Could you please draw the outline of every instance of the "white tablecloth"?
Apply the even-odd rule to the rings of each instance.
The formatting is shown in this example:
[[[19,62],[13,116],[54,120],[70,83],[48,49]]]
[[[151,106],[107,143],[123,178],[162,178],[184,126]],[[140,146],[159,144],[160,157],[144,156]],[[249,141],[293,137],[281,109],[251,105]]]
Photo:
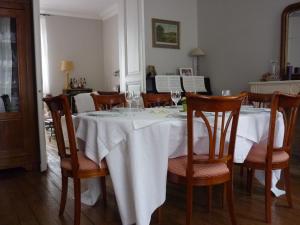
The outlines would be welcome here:
[[[115,112],[112,114],[105,112],[98,112],[79,115],[74,119],[77,129],[76,133],[77,137],[85,142],[85,154],[92,160],[98,163],[104,158],[106,158],[110,173],[117,201],[122,222],[125,225],[136,223],[138,225],[146,225],[150,224],[151,214],[165,201],[168,159],[186,154],[187,137],[186,118],[180,114],[174,114],[175,111],[164,109],[149,109],[143,112],[123,113]],[[255,143],[261,143],[266,142],[268,134],[270,112],[261,111],[254,113],[241,113],[238,126],[234,161],[241,164],[245,159],[251,147]],[[207,134],[202,121],[197,119],[195,131],[195,146],[201,146],[201,153],[208,152],[205,148],[207,140]],[[281,114],[278,114],[276,130],[275,146],[282,146],[284,126]],[[279,178],[277,173],[273,180],[274,186]]]

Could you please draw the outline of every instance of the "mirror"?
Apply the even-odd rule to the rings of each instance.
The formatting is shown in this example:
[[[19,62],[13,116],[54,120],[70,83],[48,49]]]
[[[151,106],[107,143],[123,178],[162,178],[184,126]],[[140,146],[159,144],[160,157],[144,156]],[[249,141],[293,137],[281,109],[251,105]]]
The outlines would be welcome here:
[[[300,3],[296,3],[288,6],[283,10],[281,18],[281,39],[280,62],[280,74],[282,80],[293,79],[300,79],[300,50],[299,52],[300,46]]]

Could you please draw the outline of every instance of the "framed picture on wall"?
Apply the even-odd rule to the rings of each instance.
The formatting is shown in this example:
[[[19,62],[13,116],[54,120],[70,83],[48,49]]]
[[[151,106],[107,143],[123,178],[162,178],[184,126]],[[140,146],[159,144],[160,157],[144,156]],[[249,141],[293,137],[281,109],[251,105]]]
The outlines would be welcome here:
[[[167,48],[180,49],[180,22],[176,21],[172,21],[153,18],[152,21],[152,46],[158,48]]]
[[[179,68],[179,74],[183,76],[193,76],[193,69],[191,68]]]

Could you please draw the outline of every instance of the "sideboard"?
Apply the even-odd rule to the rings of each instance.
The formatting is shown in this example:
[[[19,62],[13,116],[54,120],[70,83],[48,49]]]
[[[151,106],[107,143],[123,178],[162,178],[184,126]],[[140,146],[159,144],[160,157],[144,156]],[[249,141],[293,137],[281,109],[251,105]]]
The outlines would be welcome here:
[[[279,91],[285,93],[292,94],[296,94],[300,93],[300,80],[287,80],[285,81],[277,81],[257,82],[249,82],[250,90],[251,92],[260,93],[271,93],[275,91]],[[294,146],[293,151],[293,155],[300,158],[300,152],[299,148],[300,144],[300,113],[298,113],[298,118],[295,130],[294,142],[293,145]]]
[[[279,91],[284,93],[293,94],[298,94],[300,91],[300,80],[288,80],[284,81],[277,81],[257,82],[249,82],[251,92],[260,93],[272,93],[275,91]]]

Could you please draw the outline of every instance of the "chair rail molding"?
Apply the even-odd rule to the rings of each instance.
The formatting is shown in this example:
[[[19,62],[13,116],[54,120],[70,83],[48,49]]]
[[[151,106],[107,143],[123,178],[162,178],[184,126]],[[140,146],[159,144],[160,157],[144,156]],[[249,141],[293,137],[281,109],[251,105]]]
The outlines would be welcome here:
[[[145,74],[145,47],[144,24],[144,0],[119,0],[119,26],[120,64],[120,87],[121,91],[125,91],[127,89],[139,89],[144,92],[145,88],[146,79]]]

